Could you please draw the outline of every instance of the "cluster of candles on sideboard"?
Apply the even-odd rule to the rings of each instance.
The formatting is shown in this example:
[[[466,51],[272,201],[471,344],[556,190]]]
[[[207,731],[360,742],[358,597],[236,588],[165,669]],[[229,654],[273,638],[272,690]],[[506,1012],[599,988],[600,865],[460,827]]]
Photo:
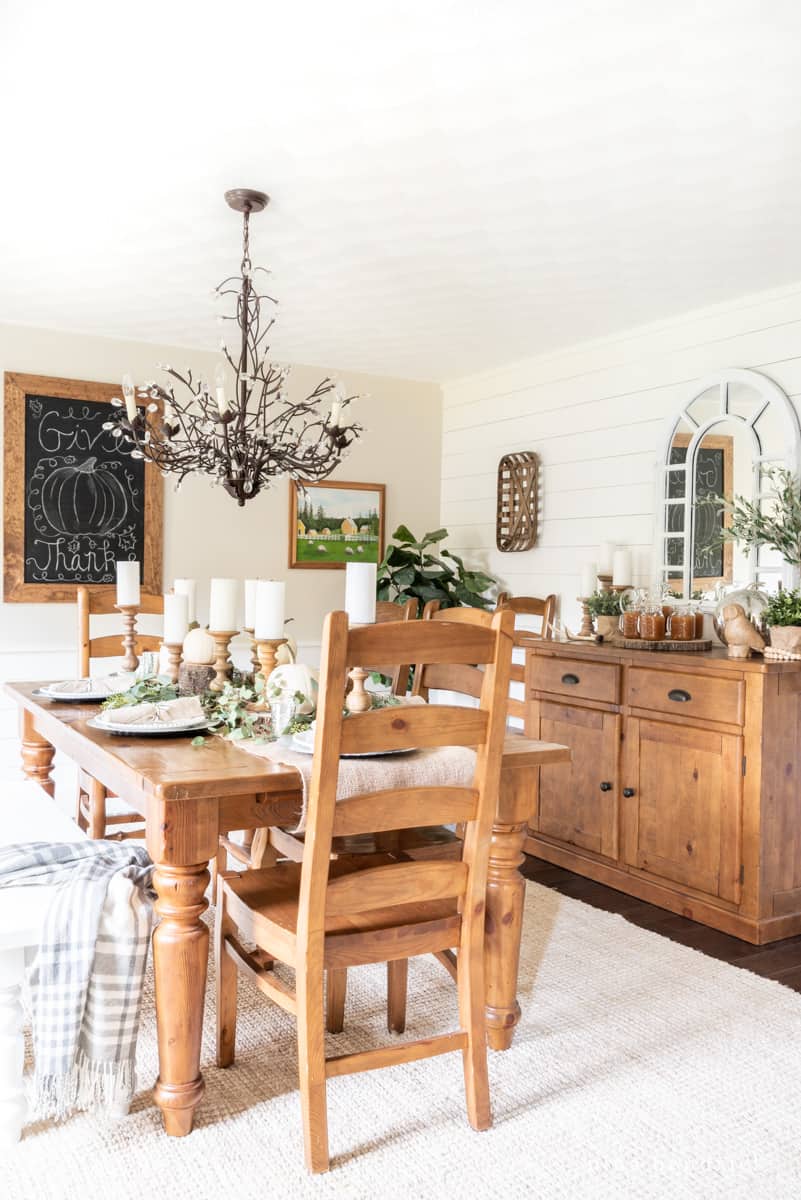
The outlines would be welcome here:
[[[244,579],[244,630],[251,638],[253,670],[267,678],[276,665],[278,648],[285,643],[285,583],[280,580]],[[212,578],[210,582],[208,632],[215,645],[214,677],[209,686],[212,691],[221,691],[231,674],[230,643],[238,635],[237,616],[241,581],[231,578]],[[164,595],[163,644],[169,659],[169,674],[174,683],[178,680],[184,640],[196,619],[197,580],[177,577],[171,591]],[[116,606],[124,618],[123,646],[125,651],[122,669],[135,670],[139,662],[135,654],[137,616],[141,600],[140,565],[137,561],[119,561],[116,565]],[[348,563],[345,572],[345,606],[351,626],[374,623],[376,611],[376,563]]]
[[[582,608],[582,622],[579,636],[586,637],[593,635],[592,618],[587,603],[590,596],[598,590],[611,590],[622,592],[632,586],[632,557],[630,549],[606,541],[599,544],[597,561],[585,563],[581,568],[579,602]]]

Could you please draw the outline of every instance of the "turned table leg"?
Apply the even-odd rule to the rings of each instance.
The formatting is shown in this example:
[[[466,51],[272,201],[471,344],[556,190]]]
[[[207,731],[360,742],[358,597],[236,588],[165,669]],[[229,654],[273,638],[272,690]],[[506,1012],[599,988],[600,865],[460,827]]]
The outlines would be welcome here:
[[[489,862],[485,932],[486,1018],[488,1045],[496,1051],[511,1047],[515,1027],[519,1020],[521,1010],[516,998],[525,893],[525,881],[518,870],[524,859],[522,848],[525,836],[526,822],[507,825],[493,824]]]
[[[154,1098],[162,1113],[166,1132],[173,1136],[185,1136],[191,1131],[195,1109],[202,1098],[204,1085],[200,1069],[201,1042],[209,941],[209,929],[200,919],[207,906],[204,894],[209,881],[208,863],[201,863],[189,866],[158,865],[154,873],[154,887],[157,893],[156,910],[161,919],[153,937],[153,948],[159,1057],[159,1076],[154,1087]]]
[[[22,768],[26,777],[36,781],[52,798],[55,786],[51,774],[55,749],[35,728],[33,714],[24,708],[22,712],[21,741]]]

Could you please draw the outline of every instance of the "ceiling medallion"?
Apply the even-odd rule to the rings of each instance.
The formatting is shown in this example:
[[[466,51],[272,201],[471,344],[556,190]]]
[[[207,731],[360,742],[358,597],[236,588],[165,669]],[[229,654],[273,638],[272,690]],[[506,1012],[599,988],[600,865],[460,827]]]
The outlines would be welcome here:
[[[244,188],[224,193],[229,207],[243,214],[243,252],[239,275],[224,280],[214,291],[215,299],[232,310],[217,317],[221,325],[235,321],[234,337],[222,338],[214,384],[187,368],[183,373],[168,364],[157,364],[175,383],[147,383],[137,388],[128,374],[123,380],[123,397],[111,401],[120,411],[104,427],[130,447],[131,456],[153,462],[163,473],[177,476],[176,489],[188,474],[207,474],[242,506],[282,475],[300,481],[319,481],[329,476],[362,432],[362,427],[344,416],[355,396],[347,396],[341,385],[326,377],[304,399],[292,400],[288,394],[289,367],[271,363],[266,338],[274,323],[277,300],[256,290],[255,275],[267,269],[252,266],[249,251],[249,221],[251,213],[261,212],[269,202],[267,194]],[[331,395],[330,406],[321,402]],[[262,304],[271,306],[263,314]]]

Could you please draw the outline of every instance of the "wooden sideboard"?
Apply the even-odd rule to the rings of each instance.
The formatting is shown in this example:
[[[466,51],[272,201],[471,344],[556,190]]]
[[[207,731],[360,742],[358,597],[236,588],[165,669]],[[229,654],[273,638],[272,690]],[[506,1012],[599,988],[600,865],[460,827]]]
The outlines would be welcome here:
[[[722,649],[702,654],[631,651],[608,645],[542,642],[528,646],[526,660],[527,734],[572,747],[571,763],[541,767],[534,821],[524,848],[529,853],[758,945],[801,932],[801,662],[765,663],[761,658],[730,660]]]

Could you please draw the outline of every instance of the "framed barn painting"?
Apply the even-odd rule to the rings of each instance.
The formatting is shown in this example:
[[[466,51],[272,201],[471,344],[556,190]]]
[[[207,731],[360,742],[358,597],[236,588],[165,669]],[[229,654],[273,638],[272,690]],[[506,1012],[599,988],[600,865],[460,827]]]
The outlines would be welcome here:
[[[163,516],[163,484],[158,469],[132,457],[103,425],[108,421],[110,400],[120,395],[120,386],[5,372],[4,407],[4,602],[73,602],[78,585],[114,585],[117,560],[140,561],[143,591],[151,594],[161,592]]]
[[[294,568],[327,569],[343,569],[348,562],[380,562],[384,551],[384,528],[385,484],[323,481],[318,483],[290,481],[289,567]]]

